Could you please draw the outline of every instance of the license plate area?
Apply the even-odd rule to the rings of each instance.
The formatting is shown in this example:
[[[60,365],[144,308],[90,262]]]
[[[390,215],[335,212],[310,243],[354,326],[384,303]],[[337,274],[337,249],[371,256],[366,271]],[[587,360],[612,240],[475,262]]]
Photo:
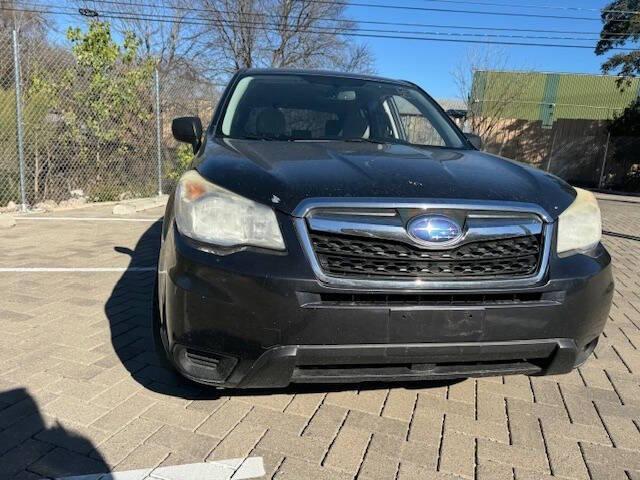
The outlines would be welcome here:
[[[449,307],[445,308],[429,307],[417,307],[413,308],[390,308],[390,339],[394,342],[402,342],[413,343],[438,341],[439,342],[451,342],[478,341],[482,340],[486,331],[485,324],[485,309],[481,307]]]

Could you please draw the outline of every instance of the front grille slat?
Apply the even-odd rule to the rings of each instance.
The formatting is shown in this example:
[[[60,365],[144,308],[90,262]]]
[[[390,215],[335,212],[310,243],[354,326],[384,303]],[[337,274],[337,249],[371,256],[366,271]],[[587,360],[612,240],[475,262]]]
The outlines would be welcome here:
[[[447,250],[427,250],[397,241],[311,231],[310,238],[321,268],[330,275],[343,277],[433,278],[455,278],[521,277],[534,274],[539,266],[541,237],[534,235],[503,239],[488,240],[471,243]]]

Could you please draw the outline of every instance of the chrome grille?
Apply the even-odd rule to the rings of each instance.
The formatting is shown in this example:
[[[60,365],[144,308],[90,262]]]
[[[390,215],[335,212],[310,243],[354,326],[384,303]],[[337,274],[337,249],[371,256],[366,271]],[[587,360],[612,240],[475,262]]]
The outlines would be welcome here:
[[[501,211],[493,205],[489,208],[449,207],[419,208],[413,204],[405,206],[377,208],[324,207],[310,210],[297,224],[315,272],[325,281],[342,285],[408,286],[418,281],[423,285],[445,286],[468,285],[481,281],[483,285],[506,285],[506,281],[521,285],[541,280],[546,268],[549,246],[546,240],[552,226],[544,223],[545,216],[534,210]],[[447,215],[463,225],[463,236],[458,244],[449,247],[421,244],[411,237],[406,230],[407,223],[424,212]]]

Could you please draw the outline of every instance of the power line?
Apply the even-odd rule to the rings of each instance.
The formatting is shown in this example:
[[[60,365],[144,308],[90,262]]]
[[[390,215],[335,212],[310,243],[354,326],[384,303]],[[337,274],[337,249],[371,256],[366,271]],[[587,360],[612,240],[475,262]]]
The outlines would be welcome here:
[[[435,24],[363,20],[359,19],[354,21],[359,24],[382,25],[409,27],[432,28],[444,28],[468,30],[479,30],[502,31],[519,32],[540,33],[561,34],[584,35],[599,35],[599,32],[589,32],[569,30],[554,30],[498,27],[468,26]],[[114,0],[91,0],[92,3],[96,3],[117,5],[125,7],[134,7],[161,8],[180,11],[230,13],[229,11],[223,10],[217,10],[209,8],[200,8],[159,4],[135,2],[126,2]],[[306,17],[310,20],[323,20],[333,22],[344,22],[345,19],[328,18],[320,17]],[[268,16],[277,17],[277,14],[272,14],[260,12],[245,12],[244,15],[255,16]]]
[[[508,3],[482,2],[463,0],[422,0],[423,2],[474,5],[496,7],[506,7],[515,8],[536,9],[570,11],[578,11],[604,13],[640,14],[640,11],[635,10],[600,9],[584,7],[564,6],[552,5],[548,4],[544,5],[524,4],[513,5]]]
[[[357,2],[342,0],[308,0],[313,3],[342,6],[387,9],[410,11],[426,11],[433,12],[456,13],[495,16],[520,17],[569,20],[596,21],[600,22],[600,18],[560,15],[548,15],[525,13],[503,12],[490,12],[478,10],[457,9],[433,7],[425,7],[409,5],[398,5],[380,4],[364,2]]]
[[[460,10],[447,8],[423,7],[408,5],[399,5],[377,4],[361,2],[355,2],[344,0],[307,0],[312,3],[345,6],[387,9],[393,9],[409,11],[422,11],[471,14],[494,16],[520,17],[567,20],[595,21],[600,23],[601,19],[597,17],[587,17],[558,15],[547,15],[526,13],[504,12],[492,12],[476,10]],[[624,22],[628,19],[621,19],[611,18],[606,21],[615,22]],[[617,11],[611,10],[611,12],[628,13],[636,14],[640,11]],[[503,6],[512,7],[512,5],[505,4]],[[467,4],[472,2],[463,2]]]
[[[256,26],[273,27],[266,30],[276,30],[283,27],[280,23],[270,23],[262,21],[242,20],[227,20],[203,21],[186,20],[175,16],[159,14],[140,14],[118,11],[102,10],[100,13],[90,9],[79,9],[81,15],[88,17],[95,17],[112,18],[126,20],[142,20],[172,22],[179,21],[184,24],[193,25],[201,25],[206,26],[212,23],[221,23],[231,26]],[[570,37],[548,37],[513,35],[485,34],[469,34],[453,32],[421,32],[401,30],[366,29],[338,26],[334,27],[322,26],[317,26],[313,27],[308,27],[315,29],[315,33],[322,33],[320,31],[335,34],[349,32],[383,33],[390,34],[425,35],[448,36],[458,36],[504,38],[542,39],[559,40],[589,40],[589,39]],[[51,13],[59,15],[75,15],[75,8],[71,12],[49,11]],[[41,7],[56,8],[52,5],[40,4]]]
[[[347,37],[379,39],[407,40],[441,42],[497,45],[512,46],[525,46],[555,48],[593,49],[594,46],[557,43],[510,42],[492,40],[458,39],[401,35],[384,35],[369,33],[354,33],[362,31],[358,29],[346,32],[342,27],[331,28],[325,27],[312,27],[305,30],[310,33],[322,35],[339,35]],[[251,26],[259,30],[293,32],[295,29],[271,28],[257,26],[261,22],[235,21],[195,21],[173,18],[165,18],[132,14],[110,14],[100,13],[99,16],[103,18],[126,20],[151,21],[166,23],[174,23],[178,20],[185,25],[194,25],[209,26],[215,24],[234,26]],[[74,16],[75,13],[46,10],[8,8],[4,7],[5,10],[9,10],[57,15]],[[632,49],[617,47],[611,49],[628,51]],[[575,38],[579,41],[584,40]]]
[[[595,8],[565,6],[551,5],[544,5],[522,4],[515,5],[508,3],[484,2],[461,0],[422,0],[423,2],[471,5],[494,7],[506,7],[514,9],[536,9],[566,11],[573,11],[594,12],[599,14],[604,13],[640,14],[640,10],[599,9]],[[212,9],[175,6],[163,4],[149,4],[143,5],[132,2],[97,0],[87,0],[99,3],[108,3],[125,6],[132,6],[136,5],[152,7],[157,7],[181,10],[209,10],[213,11]],[[399,8],[424,9],[423,7],[405,6],[398,6],[379,4],[374,5],[383,8]],[[319,3],[340,4],[348,2],[334,1],[330,1],[324,2],[311,0],[312,3]],[[579,17],[579,19],[586,20],[601,20],[598,18],[588,17]],[[488,14],[497,14],[501,12],[481,12]],[[561,20],[572,17],[560,16]],[[553,17],[543,16],[542,18],[557,18]]]
[[[358,24],[410,27],[454,29],[476,31],[502,31],[524,33],[567,34],[574,35],[599,35],[599,32],[591,32],[568,30],[554,30],[498,27],[464,26],[458,25],[435,24],[396,22],[364,20],[353,20]],[[91,0],[91,3],[107,4],[125,7],[134,7],[159,8],[180,11],[189,11],[199,13],[208,12],[228,14],[233,13],[227,10],[218,10],[210,8],[200,8],[159,4],[135,2],[131,1],[126,2],[114,0]],[[320,20],[328,22],[344,22],[349,20],[342,18],[307,17],[308,20]],[[267,16],[277,18],[278,14],[273,14],[261,12],[244,12],[243,15],[263,17]],[[610,36],[624,36],[624,33],[613,32],[608,34]],[[39,6],[48,6],[46,5],[35,4]],[[120,11],[116,13],[129,13]],[[56,7],[49,4],[48,7]],[[33,1],[26,3],[36,3]]]
[[[468,14],[492,16],[535,18],[565,20],[594,21],[600,22],[600,18],[594,17],[568,16],[564,15],[548,15],[527,13],[505,12],[493,12],[478,10],[457,9],[434,7],[425,7],[409,5],[395,5],[371,3],[367,2],[340,0],[307,0],[312,3],[330,5],[349,7],[357,7],[410,11],[417,12],[415,11],[435,12]],[[618,21],[615,18],[611,21]]]
[[[338,27],[318,26],[313,28],[331,29],[332,31],[347,32],[359,32],[372,33],[395,34],[448,36],[467,37],[506,38],[544,40],[573,40],[582,41],[599,40],[599,37],[589,38],[526,35],[512,34],[511,35],[487,33],[461,33],[457,32],[423,31],[393,30],[385,29],[370,29],[366,28],[337,26]],[[282,23],[250,20],[223,20],[230,24],[253,25],[272,27],[275,29],[281,28]],[[184,21],[184,19],[172,15],[154,14],[146,14],[143,16],[155,19],[167,19]],[[102,10],[101,16],[110,15],[140,15],[135,13],[107,10]],[[201,25],[207,25],[210,23],[204,20]]]

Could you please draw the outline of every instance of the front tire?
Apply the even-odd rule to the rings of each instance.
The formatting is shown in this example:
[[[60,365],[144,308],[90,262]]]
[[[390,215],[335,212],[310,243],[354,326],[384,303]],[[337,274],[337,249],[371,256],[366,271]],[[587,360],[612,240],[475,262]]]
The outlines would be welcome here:
[[[170,359],[168,349],[168,340],[166,327],[163,322],[161,312],[161,308],[159,298],[159,280],[156,272],[153,291],[152,306],[152,331],[155,349],[161,365],[173,369]]]

